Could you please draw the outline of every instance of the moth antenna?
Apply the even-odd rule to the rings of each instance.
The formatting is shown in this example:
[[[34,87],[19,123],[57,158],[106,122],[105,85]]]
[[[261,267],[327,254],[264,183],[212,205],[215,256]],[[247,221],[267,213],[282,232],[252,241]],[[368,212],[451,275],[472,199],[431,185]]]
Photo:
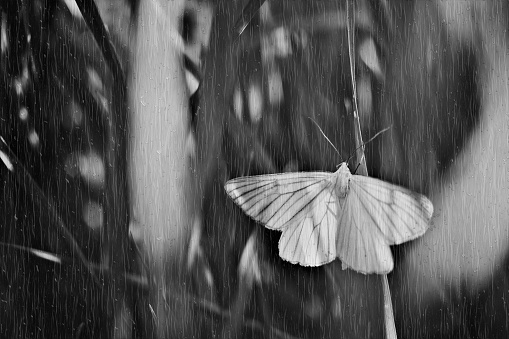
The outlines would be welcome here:
[[[361,163],[359,162],[356,167],[352,174],[354,174],[354,176]]]
[[[340,152],[338,150],[330,140],[325,134],[316,121],[312,118],[308,116],[308,117],[318,128],[320,132],[329,143],[334,149],[341,159],[342,159]]]
[[[368,144],[368,143],[372,141],[381,134],[392,128],[392,123],[391,125],[382,130],[378,132],[372,137],[367,141],[358,147],[354,149],[352,153],[355,153],[359,148],[363,147]],[[354,155],[351,155],[346,162],[348,163],[349,161],[353,156]]]

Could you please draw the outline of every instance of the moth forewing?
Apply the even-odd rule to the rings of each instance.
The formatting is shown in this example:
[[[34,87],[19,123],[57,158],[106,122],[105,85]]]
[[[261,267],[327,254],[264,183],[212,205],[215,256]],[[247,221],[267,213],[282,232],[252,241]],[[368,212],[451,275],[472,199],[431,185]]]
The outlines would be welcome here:
[[[235,203],[241,207],[248,216],[261,223],[269,229],[281,230],[285,227],[296,224],[309,213],[315,205],[315,198],[330,186],[329,178],[331,173],[323,172],[293,172],[295,173],[273,174],[243,177],[230,180],[226,183],[225,188],[228,195],[233,199]]]

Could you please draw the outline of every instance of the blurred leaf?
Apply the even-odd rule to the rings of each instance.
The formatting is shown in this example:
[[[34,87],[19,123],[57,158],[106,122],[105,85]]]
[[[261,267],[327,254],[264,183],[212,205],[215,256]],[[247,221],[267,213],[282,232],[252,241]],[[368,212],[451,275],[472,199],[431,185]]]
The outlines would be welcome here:
[[[91,31],[97,43],[100,47],[103,54],[110,69],[113,73],[116,80],[120,83],[125,83],[125,76],[119,59],[117,55],[109,34],[104,24],[94,0],[75,0],[88,27]]]
[[[359,45],[358,49],[359,57],[364,63],[375,75],[380,81],[383,81],[385,77],[380,65],[380,60],[378,56],[375,44],[373,38],[367,38],[362,41]]]

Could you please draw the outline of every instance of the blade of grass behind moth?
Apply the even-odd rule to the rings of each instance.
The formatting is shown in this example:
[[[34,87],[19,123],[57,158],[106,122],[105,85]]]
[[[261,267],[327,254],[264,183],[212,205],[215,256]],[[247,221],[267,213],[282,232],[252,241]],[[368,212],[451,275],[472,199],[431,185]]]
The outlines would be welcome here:
[[[32,197],[34,203],[40,207],[39,209],[43,214],[45,210],[50,221],[48,226],[53,228],[57,234],[61,235],[68,244],[71,250],[81,263],[91,275],[98,285],[100,281],[93,271],[89,262],[71,233],[66,226],[56,209],[54,204],[45,194],[8,146],[3,138],[0,135],[0,157],[3,163],[7,168],[9,175],[13,176],[16,182],[28,192]]]
[[[195,292],[196,295],[204,300],[207,300],[211,303],[216,303],[216,292],[213,275],[209,263],[202,247],[201,241],[203,229],[203,225],[201,213],[196,214],[189,242],[187,261],[187,269],[190,274]]]
[[[245,245],[240,258],[238,268],[238,283],[237,296],[232,308],[230,318],[223,327],[222,337],[223,339],[239,337],[243,325],[245,312],[250,302],[255,284],[261,282],[260,269],[259,269],[257,253],[257,228],[251,234]]]
[[[355,47],[355,0],[347,0],[347,27],[348,43],[350,67],[353,97],[352,95],[353,106],[355,138],[357,151],[357,162],[359,166],[356,174],[367,176],[368,175],[367,170],[364,153],[364,144],[362,138],[357,99],[357,93],[355,77]]]
[[[95,0],[75,0],[76,3],[86,23],[93,35],[104,56],[106,61],[112,72],[115,78],[115,80],[121,83],[125,83],[125,79],[123,70],[108,32],[101,17],[98,9],[94,1]]]
[[[243,9],[240,17],[237,21],[234,27],[234,39],[238,39],[249,24],[266,0],[250,0]]]
[[[93,271],[100,273],[102,277],[109,279],[113,276],[120,276],[124,277],[127,287],[135,289],[137,293],[144,294],[147,292],[148,284],[147,278],[141,275],[131,274],[124,272],[116,272],[102,266],[90,263],[88,267]],[[40,259],[52,262],[59,265],[70,264],[72,265],[76,263],[76,259],[57,255],[57,254],[33,248],[10,243],[0,242],[0,247],[2,247],[28,253],[39,258]]]
[[[353,93],[354,126],[355,134],[355,139],[357,150],[357,163],[360,164],[356,174],[368,176],[367,168],[365,159],[361,128],[359,118],[359,114],[357,102],[357,96],[355,76],[355,58],[354,54],[355,50],[355,0],[347,0],[347,28],[350,68]],[[383,293],[384,297],[384,311],[385,333],[386,339],[397,339],[393,309],[389,285],[387,275],[382,276]]]

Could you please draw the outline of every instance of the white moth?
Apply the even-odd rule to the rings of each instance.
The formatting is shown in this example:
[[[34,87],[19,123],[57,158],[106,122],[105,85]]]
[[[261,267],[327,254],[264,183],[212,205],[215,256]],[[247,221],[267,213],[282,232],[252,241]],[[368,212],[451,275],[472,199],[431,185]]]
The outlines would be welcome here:
[[[423,235],[427,228],[433,212],[433,205],[426,197],[401,187],[376,179],[358,175],[352,175],[344,161],[335,173],[325,172],[300,172],[241,177],[228,181],[225,186],[226,192],[249,216],[269,229],[281,231],[282,235],[279,241],[279,254],[284,260],[305,266],[318,266],[331,262],[337,257],[342,261],[343,265],[365,274],[375,273],[386,274],[392,271],[394,264],[389,245],[404,243]]]

